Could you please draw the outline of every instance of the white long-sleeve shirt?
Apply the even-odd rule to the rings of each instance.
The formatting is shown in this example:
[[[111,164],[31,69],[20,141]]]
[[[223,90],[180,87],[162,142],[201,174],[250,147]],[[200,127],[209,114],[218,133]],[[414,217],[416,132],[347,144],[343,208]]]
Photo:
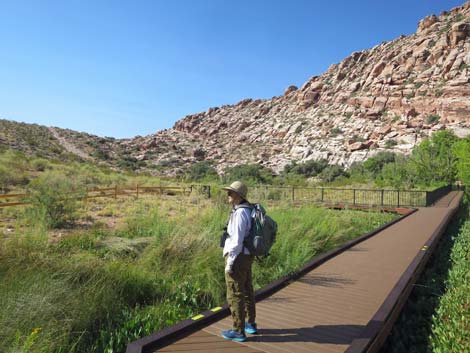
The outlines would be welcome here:
[[[228,256],[226,268],[232,269],[234,261],[244,248],[244,254],[250,255],[250,252],[243,245],[244,238],[247,236],[251,226],[251,209],[237,205],[232,212],[227,227],[227,231],[229,235],[225,242],[223,250],[223,256],[229,255]]]

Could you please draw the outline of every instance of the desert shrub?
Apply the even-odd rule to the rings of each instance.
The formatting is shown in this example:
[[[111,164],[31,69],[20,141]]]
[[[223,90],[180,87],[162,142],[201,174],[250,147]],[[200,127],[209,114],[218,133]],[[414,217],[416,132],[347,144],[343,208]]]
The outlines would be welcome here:
[[[333,138],[334,137],[338,135],[343,133],[342,129],[338,128],[339,127],[335,127],[330,130],[330,134]]]
[[[391,148],[397,145],[398,144],[396,140],[392,139],[388,139],[385,143],[385,147],[390,149]]]
[[[302,163],[298,163],[294,161],[284,167],[283,174],[292,174],[301,175],[305,177],[314,177],[321,173],[328,165],[328,161],[324,159],[318,160],[312,160]]]
[[[438,183],[452,183],[455,178],[457,171],[455,164],[457,159],[453,152],[453,146],[458,140],[454,133],[447,130],[435,132],[430,138],[423,141],[413,149],[410,159],[408,169],[410,173],[415,175],[420,184],[431,185]]]
[[[0,165],[0,189],[1,193],[7,193],[9,190],[9,186],[10,188],[13,184],[15,180],[15,175],[14,171],[11,170],[2,165]]]
[[[47,171],[39,177],[31,182],[29,187],[30,191],[29,201],[31,202],[33,209],[43,215],[46,222],[51,228],[55,228],[63,226],[72,221],[76,218],[76,212],[79,206],[79,198],[83,197],[84,193],[81,187],[75,183],[73,179],[60,173],[51,171]]]
[[[207,153],[207,151],[205,149],[201,148],[196,148],[193,152],[193,156],[198,160],[202,160],[206,157]]]
[[[413,188],[415,185],[415,181],[413,173],[410,173],[409,166],[408,158],[401,156],[397,156],[394,162],[386,163],[382,168],[381,173],[377,176],[376,181],[377,185],[381,187],[391,187],[399,189],[400,188]]]
[[[331,182],[335,180],[337,178],[341,176],[348,176],[348,174],[345,170],[345,169],[340,166],[336,165],[329,165],[320,173],[320,177],[325,181],[327,182]]]
[[[388,163],[394,162],[396,156],[394,153],[386,151],[381,151],[374,156],[367,159],[363,164],[364,170],[368,172],[374,178],[380,173],[384,165]]]
[[[117,163],[118,167],[121,168],[134,171],[135,170],[146,165],[146,161],[138,160],[134,157],[132,157],[128,155],[126,155],[119,159]]]
[[[0,154],[0,186],[5,192],[12,188],[19,186],[25,186],[29,182],[29,178],[28,174],[30,167],[28,158],[22,153],[17,151],[10,150],[6,150],[4,153]]]
[[[189,168],[185,175],[185,180],[190,181],[216,180],[218,178],[218,174],[214,167],[210,163],[206,161],[202,161],[194,164]]]
[[[266,167],[262,166],[258,164],[249,164],[245,165],[240,165],[233,167],[225,169],[224,179],[223,177],[225,183],[231,182],[236,180],[240,180],[245,182],[249,184],[270,184],[273,179],[273,171]]]
[[[105,161],[110,159],[110,157],[108,153],[98,148],[92,153],[92,156],[96,158],[101,160],[105,160]]]
[[[427,116],[425,120],[427,124],[432,124],[437,123],[440,119],[441,117],[439,115],[435,114],[431,114]]]
[[[44,171],[51,168],[50,163],[45,159],[39,158],[31,161],[31,165],[34,170],[37,171]]]

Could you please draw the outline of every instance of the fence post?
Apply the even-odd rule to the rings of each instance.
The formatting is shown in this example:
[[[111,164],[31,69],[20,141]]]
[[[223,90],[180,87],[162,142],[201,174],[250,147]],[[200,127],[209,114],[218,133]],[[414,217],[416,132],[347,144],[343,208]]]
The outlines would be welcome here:
[[[324,189],[322,186],[321,191],[321,202],[324,202]]]
[[[398,194],[398,198],[397,203],[398,204],[397,207],[400,207],[400,190],[397,190]]]
[[[114,199],[117,199],[117,185],[115,185],[114,190]]]
[[[295,188],[293,185],[292,190],[292,201],[295,201]]]
[[[353,189],[353,205],[357,204],[356,203],[356,189]]]
[[[381,192],[381,206],[384,206],[384,189],[382,189]]]
[[[211,187],[209,184],[207,190],[208,199],[212,198],[211,197]]]
[[[137,183],[136,190],[136,197],[138,200],[139,196],[139,186]]]

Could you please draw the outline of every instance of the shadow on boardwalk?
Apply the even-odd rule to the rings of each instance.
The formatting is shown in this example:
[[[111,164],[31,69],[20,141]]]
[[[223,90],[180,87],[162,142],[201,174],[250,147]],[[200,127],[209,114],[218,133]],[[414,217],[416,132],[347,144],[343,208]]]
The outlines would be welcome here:
[[[366,327],[362,325],[318,325],[313,327],[309,327],[292,329],[285,328],[281,329],[259,329],[259,335],[250,337],[249,336],[248,341],[255,342],[267,342],[271,343],[290,342],[310,342],[330,344],[349,344],[360,335],[361,331]]]
[[[314,286],[333,287],[340,288],[344,285],[348,285],[356,283],[354,281],[334,274],[330,275],[317,275],[309,274],[297,280],[298,282]]]

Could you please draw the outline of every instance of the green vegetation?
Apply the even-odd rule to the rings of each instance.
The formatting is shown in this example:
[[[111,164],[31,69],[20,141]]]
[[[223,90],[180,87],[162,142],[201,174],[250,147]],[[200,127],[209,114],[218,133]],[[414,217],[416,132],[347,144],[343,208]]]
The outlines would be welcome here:
[[[31,217],[36,218],[42,218],[47,226],[53,228],[63,227],[76,218],[76,212],[78,208],[79,199],[85,196],[85,191],[79,187],[73,177],[67,177],[56,171],[49,171],[44,173],[39,177],[33,180],[30,184],[30,193],[29,200],[33,206],[28,209]]]
[[[271,184],[273,180],[273,171],[265,167],[258,164],[248,164],[246,165],[240,165],[226,169],[224,176],[224,183],[235,180],[243,180],[249,184]]]
[[[470,324],[470,257],[469,253],[470,241],[470,220],[467,220],[462,227],[452,250],[450,258],[451,266],[446,283],[446,292],[440,299],[436,315],[433,318],[431,341],[431,346],[434,352],[438,353],[443,352],[463,352],[470,347],[470,334],[469,330]]]
[[[0,271],[3,279],[0,284],[2,303],[0,310],[0,351],[41,352],[123,352],[128,342],[184,319],[205,309],[219,305],[224,301],[223,260],[218,246],[219,236],[228,213],[228,206],[222,207],[218,200],[188,199],[166,201],[141,198],[128,204],[117,201],[114,212],[122,212],[123,218],[120,228],[110,229],[97,222],[91,229],[78,230],[52,242],[46,231],[48,224],[39,217],[35,223],[23,223],[20,216],[18,227],[20,231],[0,243]],[[255,284],[257,288],[297,269],[312,257],[370,230],[394,218],[390,214],[356,211],[336,211],[307,206],[296,208],[281,204],[270,209],[270,214],[279,222],[279,235],[270,257],[263,262],[255,264]]]
[[[302,176],[307,178],[314,177],[320,174],[328,165],[328,161],[324,159],[318,160],[311,160],[304,163],[298,163],[294,161],[284,167],[283,174],[286,175],[297,175]]]
[[[435,114],[431,114],[426,117],[426,124],[433,124],[437,123],[440,119],[441,117],[439,115]]]
[[[158,185],[166,182],[149,176],[115,172],[89,163],[31,157],[5,149],[0,152],[0,188],[3,193],[30,191],[32,205],[18,211],[0,210],[14,220],[14,231],[0,242],[0,295],[2,299],[0,310],[0,351],[61,353],[70,352],[121,352],[127,342],[167,326],[207,308],[219,305],[224,301],[223,265],[218,246],[218,236],[228,212],[222,191],[215,187],[212,199],[207,200],[193,196],[168,202],[152,200],[151,196],[142,196],[137,200],[108,202],[101,208],[97,208],[97,201],[85,206],[79,199],[86,188],[116,185]],[[416,147],[409,156],[396,155],[390,152],[381,152],[362,163],[357,163],[347,170],[322,160],[290,163],[278,177],[268,168],[256,164],[236,166],[225,171],[221,181],[212,165],[202,161],[193,165],[178,179],[189,182],[229,182],[240,178],[252,186],[262,184],[287,185],[308,185],[328,182],[328,185],[367,184],[384,187],[425,189],[461,180],[465,184],[470,184],[470,138],[462,139],[445,130],[436,133]],[[266,200],[276,201],[275,206],[269,208],[270,214],[279,222],[280,234],[271,256],[255,268],[255,281],[257,288],[295,270],[312,257],[358,235],[366,232],[391,219],[391,215],[353,211],[331,211],[308,206],[294,208],[282,202],[291,188],[266,190]],[[440,353],[452,348],[446,319],[460,310],[451,303],[467,297],[452,289],[448,303],[444,301],[434,324],[433,344]],[[453,289],[462,287],[459,277],[467,287],[463,287],[468,292],[468,277],[454,275]],[[138,162],[123,155],[128,169],[133,170]],[[464,255],[460,249],[453,260]],[[78,198],[67,197],[73,191]]]
[[[391,333],[382,350],[383,353],[399,353],[403,352],[416,353],[454,353],[467,352],[469,345],[470,308],[468,304],[470,300],[470,260],[468,250],[470,243],[470,223],[468,209],[468,202],[466,202],[447,230],[440,244],[430,259],[425,270],[416,283],[410,296]]]
[[[342,129],[338,128],[339,127],[335,127],[330,130],[330,136],[332,136],[333,137],[343,133]]]
[[[216,170],[212,165],[212,164],[207,161],[203,161],[194,164],[189,168],[185,175],[184,180],[192,182],[210,182],[218,180],[218,174]]]
[[[385,143],[385,147],[389,149],[392,148],[398,144],[396,140],[392,139],[388,139]]]

